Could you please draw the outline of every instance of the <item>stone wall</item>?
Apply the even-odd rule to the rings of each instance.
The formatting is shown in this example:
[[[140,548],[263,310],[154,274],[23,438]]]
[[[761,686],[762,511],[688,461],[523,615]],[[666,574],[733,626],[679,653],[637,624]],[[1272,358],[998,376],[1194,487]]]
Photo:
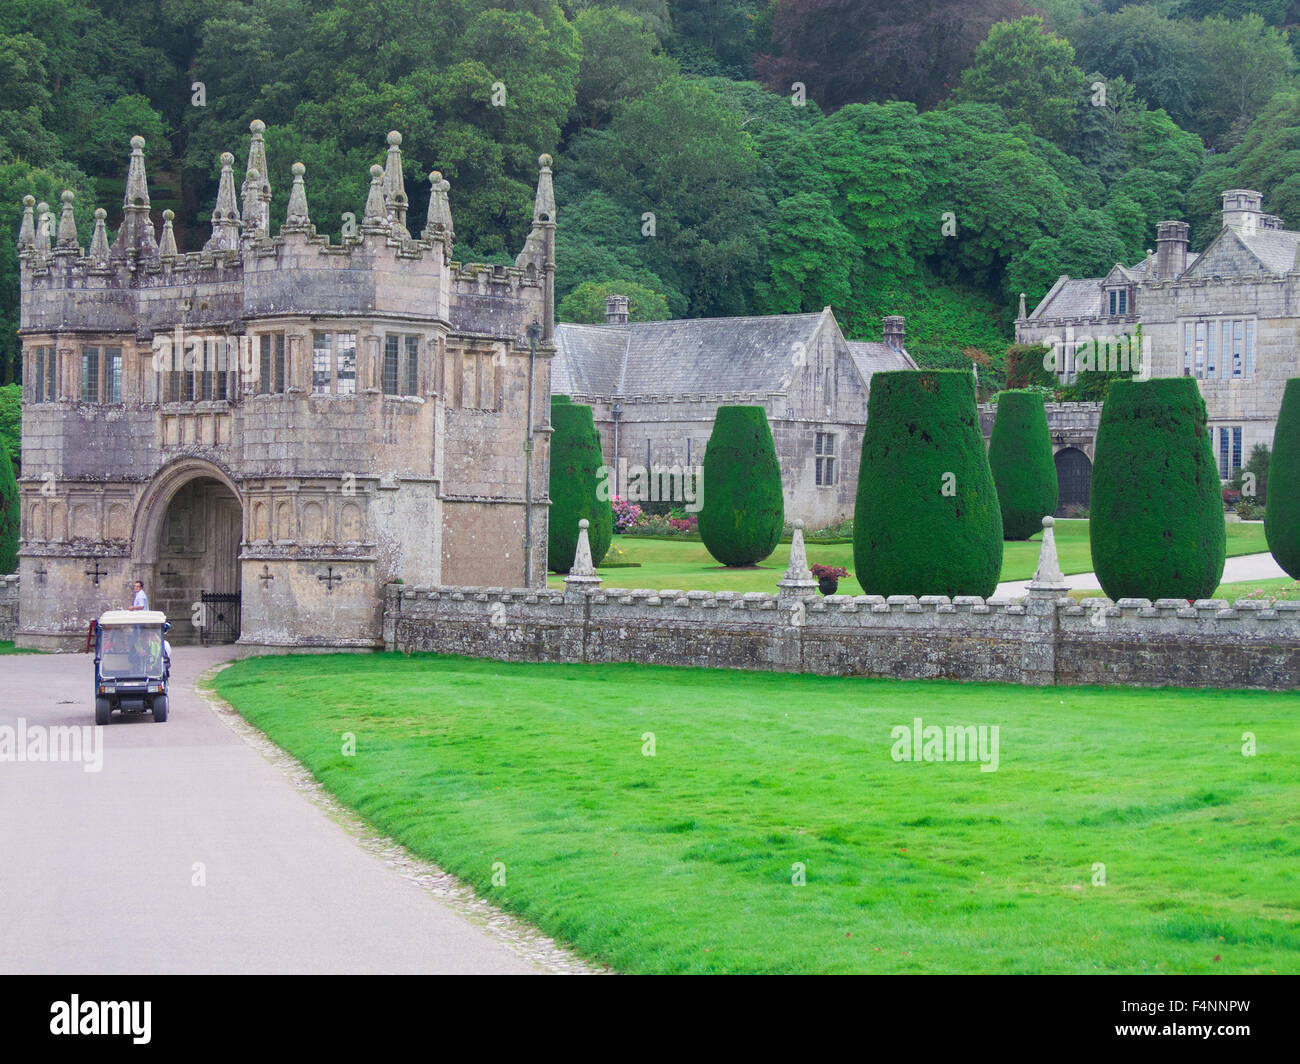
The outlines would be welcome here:
[[[1036,597],[1005,601],[970,598],[836,595],[807,601],[764,593],[603,589],[592,592],[465,587],[417,588],[389,585],[384,620],[385,645],[389,650],[438,652],[518,661],[621,662],[896,678],[941,678],[1033,684],[1165,685],[1282,690],[1300,689],[1300,602],[1159,600],[1087,600],[1086,607],[1066,598]]]
[[[8,642],[14,639],[18,621],[18,605],[19,579],[16,575],[0,576],[0,641]]]

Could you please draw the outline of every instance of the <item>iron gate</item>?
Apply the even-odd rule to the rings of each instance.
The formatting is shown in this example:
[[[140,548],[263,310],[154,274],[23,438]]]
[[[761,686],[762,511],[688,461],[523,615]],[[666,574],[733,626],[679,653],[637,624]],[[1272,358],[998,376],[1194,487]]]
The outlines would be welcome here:
[[[241,597],[239,593],[221,593],[201,591],[200,598],[202,609],[201,619],[204,623],[199,627],[200,641],[202,645],[236,642],[240,633],[240,603]]]

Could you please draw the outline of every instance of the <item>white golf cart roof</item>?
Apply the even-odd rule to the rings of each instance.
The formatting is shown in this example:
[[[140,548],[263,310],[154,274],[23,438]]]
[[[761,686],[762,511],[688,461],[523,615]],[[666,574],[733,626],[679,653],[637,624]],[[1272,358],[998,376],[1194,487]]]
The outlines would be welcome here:
[[[98,620],[98,627],[135,626],[160,626],[166,622],[166,615],[160,611],[136,610],[111,610],[102,614]]]

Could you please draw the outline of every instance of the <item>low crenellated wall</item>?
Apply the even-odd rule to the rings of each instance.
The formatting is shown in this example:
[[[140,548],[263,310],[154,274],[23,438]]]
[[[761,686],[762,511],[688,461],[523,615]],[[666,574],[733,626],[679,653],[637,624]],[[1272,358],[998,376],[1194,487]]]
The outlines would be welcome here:
[[[1159,600],[1089,600],[1086,608],[1065,597],[1030,595],[1018,600],[897,596],[833,596],[808,600],[763,593],[602,589],[587,592],[469,587],[416,588],[389,584],[384,619],[385,644],[389,650],[438,652],[510,660],[569,662],[625,662],[897,678],[941,678],[1033,684],[1106,684],[1281,689],[1300,689],[1300,602]]]

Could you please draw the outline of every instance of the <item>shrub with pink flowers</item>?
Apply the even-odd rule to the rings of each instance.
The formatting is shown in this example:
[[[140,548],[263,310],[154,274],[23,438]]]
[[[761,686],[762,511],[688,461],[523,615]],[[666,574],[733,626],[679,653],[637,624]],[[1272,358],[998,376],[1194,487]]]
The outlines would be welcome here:
[[[642,518],[642,510],[639,505],[615,496],[612,500],[612,506],[614,514],[615,532],[622,534],[631,530]]]

